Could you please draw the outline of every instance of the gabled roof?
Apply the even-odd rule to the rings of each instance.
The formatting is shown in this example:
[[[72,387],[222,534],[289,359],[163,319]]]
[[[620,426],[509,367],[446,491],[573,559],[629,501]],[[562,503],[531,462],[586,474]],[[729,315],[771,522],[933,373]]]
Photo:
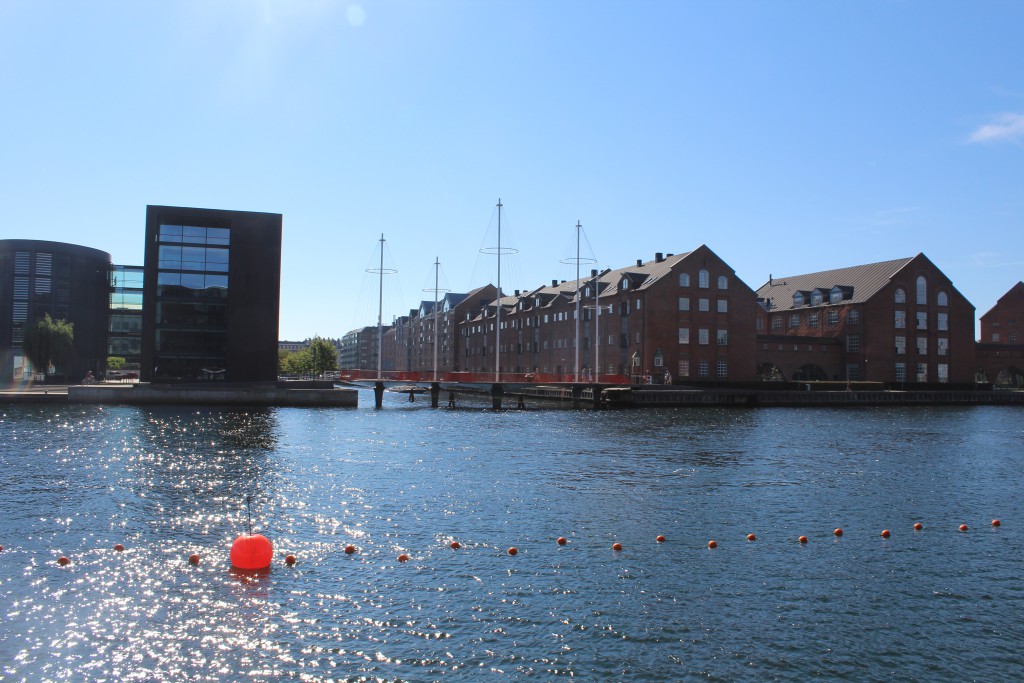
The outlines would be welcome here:
[[[912,261],[916,257],[910,257],[801,275],[773,278],[758,289],[757,294],[758,298],[772,301],[770,310],[788,310],[793,308],[793,295],[799,291],[809,292],[819,288],[826,292],[837,286],[844,289],[852,288],[848,298],[844,296],[843,303],[864,303],[887,285],[895,274]],[[828,304],[827,296],[823,305]]]
[[[1000,307],[1013,305],[1013,299],[1020,297],[1024,298],[1024,281],[1020,281],[1012,287],[1002,296],[1000,297],[995,305],[981,317],[986,318]]]

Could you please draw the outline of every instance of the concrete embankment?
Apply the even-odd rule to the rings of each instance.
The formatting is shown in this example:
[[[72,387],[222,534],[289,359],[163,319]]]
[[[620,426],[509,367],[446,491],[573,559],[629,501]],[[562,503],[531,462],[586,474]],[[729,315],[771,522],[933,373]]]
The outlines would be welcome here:
[[[351,389],[335,388],[331,382],[281,382],[277,383],[204,385],[140,384],[104,384],[57,386],[42,388],[34,387],[27,390],[0,392],[0,403],[93,404],[174,405],[298,406],[309,407],[357,407],[358,392]]]

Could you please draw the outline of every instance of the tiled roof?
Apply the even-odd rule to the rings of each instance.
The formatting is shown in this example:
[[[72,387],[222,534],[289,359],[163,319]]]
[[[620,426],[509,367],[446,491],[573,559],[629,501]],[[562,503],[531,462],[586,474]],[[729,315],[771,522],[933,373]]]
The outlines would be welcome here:
[[[863,303],[888,284],[895,274],[914,259],[911,257],[808,274],[782,277],[774,277],[757,290],[757,297],[771,301],[771,310],[788,310],[793,308],[793,295],[799,291],[808,293],[820,288],[825,294],[825,305],[828,301],[827,292],[836,286],[852,289],[848,297],[844,297],[843,303]]]

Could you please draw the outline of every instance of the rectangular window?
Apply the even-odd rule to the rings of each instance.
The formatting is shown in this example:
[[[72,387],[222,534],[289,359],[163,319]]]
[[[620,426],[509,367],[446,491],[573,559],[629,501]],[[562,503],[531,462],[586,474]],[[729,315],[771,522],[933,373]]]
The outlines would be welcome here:
[[[895,349],[897,354],[906,354],[906,336],[895,336]]]
[[[689,344],[690,340],[689,327],[680,327],[678,330],[678,344]]]
[[[895,365],[895,381],[900,382],[906,382],[906,363],[902,362],[897,362]]]
[[[682,287],[690,287],[690,275],[687,273],[680,273],[679,278],[679,285]]]
[[[948,313],[937,313],[936,329],[942,331],[948,331]]]
[[[1016,333],[1015,333],[1010,332],[1008,336],[1008,342],[1012,344],[1016,343],[1017,339]]]
[[[716,342],[718,346],[728,346],[728,329],[718,329],[716,332]]]
[[[718,277],[718,290],[728,290],[728,277],[723,275]]]
[[[944,356],[948,355],[948,338],[937,338],[937,355]]]
[[[948,383],[949,379],[948,372],[948,365],[941,363],[937,365],[937,379],[939,383]]]
[[[927,366],[925,363],[916,363],[916,382],[928,382]]]
[[[783,326],[783,319],[781,315],[777,315],[772,317],[772,330],[781,330]]]
[[[690,299],[687,297],[679,297],[678,302],[678,311],[690,311]]]
[[[699,281],[698,288],[709,288],[709,274],[707,270],[703,269],[699,271]]]
[[[858,352],[860,349],[859,335],[847,335],[846,340],[846,352]]]
[[[724,360],[718,360],[716,366],[717,378],[726,378],[728,375],[728,362]]]
[[[900,329],[906,328],[906,312],[902,310],[896,310],[895,313],[894,324],[895,328]]]
[[[791,314],[789,318],[789,328],[791,329],[798,328],[800,323],[800,318],[799,314]]]
[[[916,340],[917,346],[917,353],[920,355],[926,355],[928,351],[928,338],[924,336],[918,336]]]
[[[689,360],[679,360],[678,363],[678,375],[681,377],[689,377],[690,371],[689,364]]]
[[[660,368],[664,366],[664,356],[659,353],[654,356],[654,367]]]
[[[846,323],[852,325],[859,324],[859,309],[850,309],[847,314],[847,318]]]
[[[699,328],[698,337],[698,341],[699,345],[708,345],[709,341],[709,330],[706,328]]]
[[[847,373],[847,380],[854,381],[860,381],[860,368],[859,364],[853,363],[847,365],[846,369]]]
[[[30,252],[15,252],[15,268],[14,270],[15,274],[28,275],[30,267]]]
[[[764,330],[765,325],[764,320],[763,318],[759,317],[756,320],[756,330],[760,331]]]
[[[709,300],[706,298],[699,298],[699,311],[704,312],[709,311]]]
[[[827,313],[827,324],[830,326],[834,326],[838,324],[838,311],[834,310],[829,310]]]
[[[728,299],[717,299],[717,313],[728,313]]]
[[[810,313],[808,316],[808,326],[812,328],[817,328],[819,323],[819,313]]]
[[[698,377],[705,378],[709,376],[709,361],[698,361]]]
[[[916,312],[916,322],[917,328],[922,330],[927,329],[927,312]]]
[[[992,336],[992,342],[995,343],[999,343],[1000,341],[1000,333],[993,333]]]

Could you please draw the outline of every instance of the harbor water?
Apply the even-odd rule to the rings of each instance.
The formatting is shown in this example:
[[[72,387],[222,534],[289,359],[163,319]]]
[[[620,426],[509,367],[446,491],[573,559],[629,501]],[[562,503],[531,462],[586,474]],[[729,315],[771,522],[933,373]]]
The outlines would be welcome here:
[[[390,393],[377,411],[368,392],[357,409],[225,409],[94,406],[6,406],[0,411],[0,679],[4,681],[591,681],[891,681],[1014,681],[1024,679],[1024,522],[1024,413],[1013,407],[754,409],[660,409],[627,411],[493,410],[465,398],[452,410]],[[276,555],[269,571],[253,575],[229,569],[230,542],[249,527],[253,530],[273,540]]]

